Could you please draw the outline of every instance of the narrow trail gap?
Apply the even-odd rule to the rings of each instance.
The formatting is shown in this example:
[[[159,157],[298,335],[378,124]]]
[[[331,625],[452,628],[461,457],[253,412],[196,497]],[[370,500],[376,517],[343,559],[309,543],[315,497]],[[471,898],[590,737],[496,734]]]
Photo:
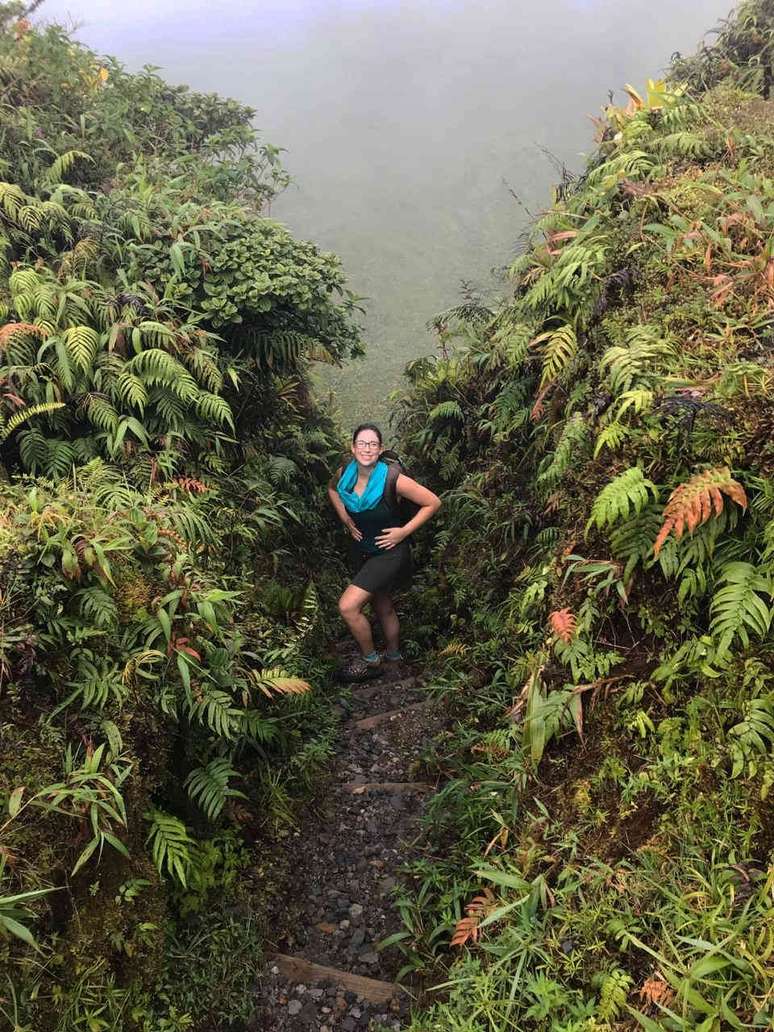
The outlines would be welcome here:
[[[276,941],[267,945],[267,962],[259,973],[255,1011],[249,1025],[250,1032],[365,1032],[378,1026],[396,1030],[406,1027],[412,1002],[411,987],[399,987],[394,980],[405,959],[396,947],[379,952],[376,944],[402,927],[392,896],[403,864],[417,853],[422,811],[436,786],[421,778],[421,755],[428,742],[448,722],[440,707],[426,699],[420,679],[405,665],[386,666],[380,678],[352,687],[350,703],[341,706],[342,728],[325,795],[306,809],[290,841],[287,887],[272,909]]]

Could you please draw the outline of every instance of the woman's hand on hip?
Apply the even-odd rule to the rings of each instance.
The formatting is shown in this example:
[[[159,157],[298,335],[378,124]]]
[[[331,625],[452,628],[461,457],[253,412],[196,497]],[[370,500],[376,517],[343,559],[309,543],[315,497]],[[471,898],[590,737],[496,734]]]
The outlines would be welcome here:
[[[390,549],[401,543],[406,537],[403,527],[384,528],[380,535],[375,538],[375,542],[381,549]]]
[[[363,539],[363,535],[352,519],[348,519],[345,524],[346,528],[355,541],[360,541]]]

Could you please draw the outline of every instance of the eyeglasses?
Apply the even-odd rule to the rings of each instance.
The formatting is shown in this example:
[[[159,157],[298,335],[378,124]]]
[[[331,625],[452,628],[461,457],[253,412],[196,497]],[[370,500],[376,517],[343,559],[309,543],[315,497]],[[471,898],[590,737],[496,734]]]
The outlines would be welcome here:
[[[380,442],[374,441],[370,441],[366,442],[362,441],[355,442],[355,447],[361,449],[367,449],[372,450],[381,448]]]

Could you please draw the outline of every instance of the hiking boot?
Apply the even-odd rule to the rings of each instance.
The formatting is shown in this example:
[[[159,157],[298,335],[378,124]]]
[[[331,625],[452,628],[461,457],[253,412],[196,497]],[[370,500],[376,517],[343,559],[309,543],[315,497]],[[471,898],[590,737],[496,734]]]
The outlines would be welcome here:
[[[381,660],[373,662],[368,661],[361,656],[351,658],[349,662],[338,668],[334,673],[334,679],[341,681],[351,683],[363,682],[377,678],[382,674]]]

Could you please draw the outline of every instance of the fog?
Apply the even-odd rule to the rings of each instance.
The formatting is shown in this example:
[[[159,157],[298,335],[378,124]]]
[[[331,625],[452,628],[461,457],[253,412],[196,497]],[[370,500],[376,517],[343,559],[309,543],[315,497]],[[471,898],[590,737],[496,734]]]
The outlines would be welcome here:
[[[345,420],[384,414],[386,394],[398,385],[404,362],[434,348],[424,323],[457,299],[462,278],[489,292],[499,287],[490,271],[508,262],[531,212],[549,204],[556,161],[578,171],[592,142],[591,116],[627,81],[640,88],[648,77],[658,77],[674,51],[689,52],[729,9],[729,0],[673,0],[669,6],[646,0],[423,0],[293,0],[258,3],[179,1],[175,3],[47,0],[36,18],[77,23],[77,37],[99,52],[114,54],[132,70],[151,63],[169,80],[235,97],[257,109],[256,123],[267,140],[286,149],[284,160],[296,182],[273,204],[272,216],[341,256],[353,290],[367,298],[366,337],[370,345],[367,359],[332,378]]]

